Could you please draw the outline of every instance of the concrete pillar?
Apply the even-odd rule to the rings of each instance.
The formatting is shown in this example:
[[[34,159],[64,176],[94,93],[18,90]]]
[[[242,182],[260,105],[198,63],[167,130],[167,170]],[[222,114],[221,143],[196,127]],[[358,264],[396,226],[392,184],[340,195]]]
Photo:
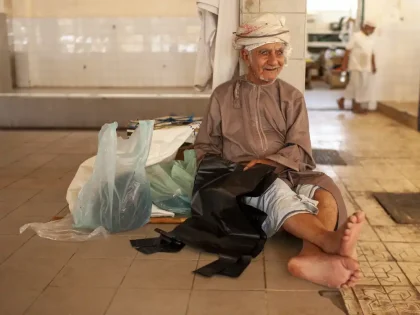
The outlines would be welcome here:
[[[7,16],[5,13],[4,1],[0,0],[0,93],[4,93],[11,92],[13,87],[12,84],[11,65],[11,61],[9,48],[8,41]]]

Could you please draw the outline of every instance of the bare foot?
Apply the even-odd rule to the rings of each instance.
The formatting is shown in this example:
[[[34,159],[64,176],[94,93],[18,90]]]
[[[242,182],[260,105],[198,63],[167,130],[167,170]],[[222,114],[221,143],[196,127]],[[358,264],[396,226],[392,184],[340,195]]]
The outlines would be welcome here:
[[[337,254],[346,257],[350,257],[357,260],[356,246],[363,224],[365,220],[365,215],[363,211],[359,211],[351,215],[347,220],[347,222],[342,225],[337,231],[328,233],[328,234],[324,243],[321,247],[326,253]]]
[[[340,110],[344,110],[345,108],[345,104],[344,106],[345,99],[343,98],[341,98],[337,100],[338,107]]]
[[[338,254],[342,256],[351,257],[354,259],[357,259],[356,247],[357,243],[363,224],[365,220],[365,212],[358,211],[349,217],[347,223],[343,224],[343,226],[338,229],[337,233],[342,233],[341,245]]]
[[[342,288],[349,288],[354,287],[357,283],[362,277],[362,275],[361,271],[358,270],[353,273],[348,281],[348,282],[343,285],[342,284]]]
[[[290,273],[296,277],[304,279],[314,283],[333,288],[339,288],[343,286],[354,286],[357,280],[359,265],[356,261],[351,258],[334,255],[330,255],[323,253],[317,254],[319,255],[298,256],[291,259],[288,264],[288,269]]]

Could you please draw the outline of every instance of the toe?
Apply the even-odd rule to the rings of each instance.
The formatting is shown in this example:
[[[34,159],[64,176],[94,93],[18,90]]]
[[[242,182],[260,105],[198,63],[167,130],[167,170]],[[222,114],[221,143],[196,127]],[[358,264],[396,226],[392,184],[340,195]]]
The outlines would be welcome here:
[[[361,279],[362,275],[363,274],[359,271],[355,271],[352,276],[356,278],[357,280]]]
[[[358,222],[358,217],[356,215],[352,215],[352,217],[351,215],[348,221],[348,223],[353,223],[353,224]]]
[[[359,270],[360,266],[358,262],[353,259],[349,258],[347,258],[343,260],[343,264],[346,269],[350,271],[355,271]]]
[[[363,211],[359,211],[357,212],[356,213],[357,220],[360,224],[360,222],[364,221],[365,217],[365,213]]]

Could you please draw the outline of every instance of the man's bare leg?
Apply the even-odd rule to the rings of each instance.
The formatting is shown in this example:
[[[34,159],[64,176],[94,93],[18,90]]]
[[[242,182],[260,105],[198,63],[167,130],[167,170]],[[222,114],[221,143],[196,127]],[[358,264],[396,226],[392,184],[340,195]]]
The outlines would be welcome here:
[[[302,249],[299,255],[293,258],[289,261],[288,268],[291,273],[296,276],[315,283],[333,287],[350,287],[354,286],[361,276],[358,263],[354,259],[337,255],[328,255],[315,245],[304,239]],[[338,213],[337,205],[332,195],[328,192],[319,188],[315,194],[314,199],[319,202],[318,207],[319,211],[318,218],[326,230],[333,231],[336,225]]]
[[[341,98],[337,100],[338,107],[340,110],[344,110],[345,108],[345,99],[346,98],[342,97]]]
[[[361,231],[362,225],[365,220],[365,216],[363,212],[357,212],[349,217],[345,223],[335,231],[328,230],[320,220],[318,217],[311,214],[297,214],[287,219],[282,227],[291,234],[297,237],[310,242],[321,248],[325,253],[341,255],[342,256],[356,258],[356,246],[357,240]]]

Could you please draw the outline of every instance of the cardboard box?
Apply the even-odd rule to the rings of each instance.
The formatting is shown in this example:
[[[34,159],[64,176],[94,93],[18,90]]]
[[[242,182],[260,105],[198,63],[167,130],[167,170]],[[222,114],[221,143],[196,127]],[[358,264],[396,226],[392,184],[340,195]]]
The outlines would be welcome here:
[[[338,88],[345,88],[347,85],[349,80],[349,76],[347,74],[345,82],[342,82],[340,81],[341,77],[341,71],[328,71],[326,72],[325,73],[325,80],[329,85],[331,89]]]

